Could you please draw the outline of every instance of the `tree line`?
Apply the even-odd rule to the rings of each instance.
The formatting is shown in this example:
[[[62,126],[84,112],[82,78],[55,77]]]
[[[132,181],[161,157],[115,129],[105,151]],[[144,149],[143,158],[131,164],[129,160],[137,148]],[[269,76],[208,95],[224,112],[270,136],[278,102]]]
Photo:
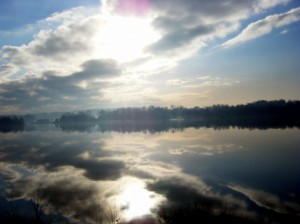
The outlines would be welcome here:
[[[22,131],[24,128],[24,119],[22,117],[16,116],[0,116],[0,132],[13,132]]]
[[[103,109],[99,110],[96,116],[91,113],[82,111],[75,113],[64,113],[60,118],[55,121],[57,123],[90,123],[112,121],[162,121],[175,119],[182,119],[186,120],[193,119],[224,119],[251,118],[255,117],[260,118],[271,118],[298,119],[300,112],[300,101],[288,101],[282,100],[268,101],[263,100],[241,105],[232,106],[228,105],[216,105],[201,108],[199,107],[188,108],[180,106],[180,107],[171,106],[170,108],[166,107],[154,107],[154,106],[135,108],[130,107],[106,110]]]
[[[64,123],[66,124],[79,123],[101,123],[109,121],[136,121],[140,122],[153,121],[186,120],[213,119],[248,119],[258,118],[262,119],[279,118],[286,121],[293,121],[300,120],[299,116],[300,114],[300,101],[290,101],[280,100],[268,101],[263,100],[250,103],[231,106],[229,105],[215,105],[207,107],[198,107],[188,108],[180,106],[162,107],[148,106],[150,107],[140,107],[136,108],[132,107],[112,109],[100,109],[96,114],[89,111],[72,112],[64,113],[57,119],[53,121],[58,124]],[[23,126],[29,119],[29,123],[35,118],[31,115],[28,119],[29,114],[22,116],[0,116],[0,127],[9,126]],[[38,123],[49,123],[53,122],[48,119],[40,119],[35,122]]]
[[[3,125],[24,125],[24,119],[22,117],[14,116],[0,116],[0,124]]]

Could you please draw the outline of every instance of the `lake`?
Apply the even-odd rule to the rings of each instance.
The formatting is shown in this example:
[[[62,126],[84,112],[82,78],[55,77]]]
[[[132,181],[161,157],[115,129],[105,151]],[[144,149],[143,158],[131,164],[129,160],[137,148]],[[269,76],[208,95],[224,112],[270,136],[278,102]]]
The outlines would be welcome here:
[[[53,223],[114,223],[140,219],[147,219],[151,223],[167,214],[178,214],[182,211],[205,211],[218,216],[224,211],[249,219],[268,223],[277,222],[290,223],[299,221],[300,207],[300,128],[262,128],[216,127],[152,128],[116,128],[103,128],[96,125],[79,128],[62,128],[50,125],[29,126],[21,131],[14,130],[0,133],[0,194],[0,216],[2,220],[16,219],[29,220],[33,217],[37,220],[49,220]]]

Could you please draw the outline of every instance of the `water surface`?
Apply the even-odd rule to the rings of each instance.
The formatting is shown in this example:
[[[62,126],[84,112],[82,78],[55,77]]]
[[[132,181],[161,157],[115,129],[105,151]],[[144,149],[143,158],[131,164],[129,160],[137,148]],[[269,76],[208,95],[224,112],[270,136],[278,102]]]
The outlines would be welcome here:
[[[300,130],[295,128],[283,129],[242,129],[229,127],[220,129],[201,127],[173,128],[157,131],[144,129],[118,129],[104,130],[97,127],[65,129],[44,125],[30,128],[24,131],[0,133],[0,177],[1,197],[0,204],[1,210],[10,211],[14,201],[19,203],[15,207],[28,213],[30,209],[26,210],[26,202],[38,203],[44,214],[54,214],[63,222],[72,222],[99,223],[99,209],[109,214],[113,213],[115,218],[124,222],[141,217],[156,217],[162,203],[165,207],[195,203],[212,206],[221,204],[246,216],[253,217],[261,216],[269,219],[284,220],[297,217],[300,213],[300,137]]]

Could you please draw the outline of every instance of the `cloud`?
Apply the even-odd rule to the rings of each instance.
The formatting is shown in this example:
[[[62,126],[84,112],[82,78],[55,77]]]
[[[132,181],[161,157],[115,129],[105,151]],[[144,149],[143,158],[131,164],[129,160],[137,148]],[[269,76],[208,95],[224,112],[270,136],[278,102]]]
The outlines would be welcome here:
[[[188,82],[180,79],[170,79],[172,80],[167,80],[166,84],[169,86],[181,86],[185,84],[186,83]]]
[[[188,180],[181,178],[175,177],[171,177],[164,180],[159,180],[156,182],[149,184],[148,188],[152,191],[162,192],[166,192],[166,196],[168,199],[170,204],[171,203],[182,204],[199,200],[204,199],[210,200],[216,203],[216,198],[213,198],[209,191],[204,183],[202,183],[199,181],[194,181]]]
[[[95,16],[90,16],[86,18],[76,17],[75,18],[71,17],[67,21],[61,20],[59,27],[52,29],[42,29],[29,44],[18,46],[4,46],[2,49],[2,58],[7,61],[9,61],[17,66],[25,67],[31,69],[37,69],[37,66],[45,66],[58,69],[55,67],[66,69],[68,63],[72,65],[76,65],[83,60],[87,60],[92,56],[95,49],[94,39],[98,30],[95,28],[100,26],[101,21],[97,15]],[[58,19],[54,19],[59,15],[53,15],[54,18],[49,18],[44,20],[56,24]],[[69,14],[64,14],[62,15],[68,18]],[[64,63],[61,63],[63,59]]]
[[[229,40],[220,46],[225,47],[230,47],[235,45],[241,43],[260,37],[269,33],[273,30],[281,27],[286,26],[292,23],[297,22],[300,20],[300,7],[291,10],[285,13],[271,15],[261,20],[259,20],[250,24],[237,36]]]
[[[218,77],[204,76],[200,76],[193,79],[184,79],[186,80],[179,79],[175,79],[167,80],[166,83],[167,86],[175,86],[183,88],[190,88],[208,87],[212,87],[231,86],[236,84],[240,82],[237,80],[230,79]]]
[[[17,72],[18,70],[18,68],[12,64],[3,64],[1,65],[0,66],[0,84],[1,82],[2,81],[7,79],[5,78],[7,78],[12,74]]]
[[[60,137],[53,139],[49,136],[41,135],[30,135],[31,140],[26,137],[9,140],[5,141],[0,149],[1,159],[4,162],[20,164],[21,162],[24,166],[32,168],[42,168],[49,172],[59,172],[66,167],[71,167],[77,170],[81,170],[81,174],[89,180],[114,180],[118,179],[125,168],[125,163],[123,161],[112,158],[112,152],[106,151],[103,149],[101,144],[89,142],[89,139],[74,135],[64,135],[64,137]],[[86,151],[88,147],[88,152],[89,158],[82,156]],[[31,141],[30,148],[24,147],[24,145],[28,145]],[[10,152],[5,153],[6,149]],[[34,151],[34,157],[31,156]]]
[[[34,202],[39,203],[40,208],[45,212],[55,212],[59,212],[66,217],[76,218],[82,221],[91,220],[97,220],[99,206],[106,206],[104,199],[100,194],[99,189],[84,178],[80,176],[77,172],[71,169],[66,169],[58,175],[54,177],[43,179],[42,175],[37,174],[33,177],[21,178],[12,183],[8,189],[6,189],[6,196],[11,199],[21,198],[29,200],[30,199]]]
[[[294,202],[284,200],[273,194],[259,190],[244,187],[235,185],[228,186],[232,189],[245,195],[258,205],[262,207],[273,210],[279,213],[294,214],[299,214],[300,210],[300,205]]]
[[[207,186],[205,183],[198,179],[197,180],[190,176],[186,175],[187,176],[181,176],[166,177],[149,184],[148,183],[148,187],[151,191],[162,192],[167,199],[166,203],[164,205],[168,209],[173,207],[177,209],[182,208],[186,208],[197,205],[202,206],[207,209],[211,209],[218,212],[218,209],[228,209],[232,210],[234,208],[235,212],[243,211],[245,214],[247,210],[245,202],[241,200],[230,195],[224,195],[216,193],[211,186]]]
[[[243,1],[235,0],[230,0],[225,2],[218,0],[205,0],[201,1],[195,0],[188,0],[184,1],[178,0],[168,0],[164,1],[154,0],[153,5],[155,9],[161,12],[164,16],[168,15],[181,18],[185,18],[186,24],[191,22],[196,19],[199,20],[200,18],[202,22],[216,22],[241,19],[246,18],[256,9],[264,10],[275,6],[281,4],[287,3],[287,0],[264,1],[258,0],[254,1],[248,0]]]
[[[291,0],[274,0],[276,1],[272,0],[259,0],[258,3],[259,4],[255,7],[256,11],[260,11],[265,9],[274,7],[280,4],[284,5],[288,4]]]
[[[169,49],[179,48],[185,45],[193,40],[198,37],[204,36],[212,33],[216,28],[216,27],[208,25],[208,26],[203,25],[199,25],[199,26],[192,28],[180,28],[165,35],[157,42],[150,46],[148,50],[157,54],[165,52],[171,50]]]
[[[91,60],[84,62],[81,66],[82,70],[79,72],[75,72],[67,76],[57,76],[55,72],[49,71],[44,73],[42,77],[28,77],[25,79],[17,81],[11,81],[0,84],[0,90],[1,88],[0,97],[1,95],[0,101],[4,108],[13,104],[17,106],[19,110],[30,112],[33,108],[45,107],[42,109],[47,109],[47,107],[55,106],[55,109],[63,110],[69,106],[71,110],[73,106],[80,107],[84,104],[87,106],[95,104],[99,101],[92,98],[96,96],[100,98],[102,88],[109,83],[109,79],[120,75],[121,73],[116,62],[109,59],[103,60]],[[44,106],[45,103],[48,106]]]
[[[80,72],[74,73],[67,77],[73,80],[80,81],[89,80],[97,78],[109,78],[120,75],[121,72],[116,61],[109,59],[97,59],[99,60],[94,59],[84,62],[81,66],[83,70]]]
[[[193,54],[198,50],[205,46],[207,42],[218,37],[224,37],[228,34],[238,29],[240,20],[248,18],[250,15],[261,12],[265,10],[280,4],[284,4],[288,2],[287,0],[283,0],[271,1],[267,0],[263,1],[253,1],[247,0],[245,1],[231,0],[224,2],[217,0],[206,0],[202,1],[192,0],[183,1],[177,0],[173,1],[169,0],[164,1],[154,0],[153,5],[158,14],[153,23],[154,26],[162,32],[161,38],[156,42],[146,49],[153,53],[170,53],[167,55],[179,54],[183,51],[190,51],[189,55]],[[192,51],[190,48],[194,49],[196,51]]]

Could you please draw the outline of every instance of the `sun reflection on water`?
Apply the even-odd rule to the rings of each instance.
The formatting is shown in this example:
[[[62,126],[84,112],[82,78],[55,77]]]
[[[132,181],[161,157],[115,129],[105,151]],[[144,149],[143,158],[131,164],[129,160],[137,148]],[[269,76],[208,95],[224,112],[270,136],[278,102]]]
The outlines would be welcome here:
[[[122,214],[125,220],[129,220],[151,214],[151,210],[161,201],[162,201],[162,196],[159,195],[153,192],[148,191],[145,187],[144,183],[138,180],[132,180],[134,181],[129,181],[124,187],[121,193],[118,197],[117,202],[121,207],[122,211]]]

